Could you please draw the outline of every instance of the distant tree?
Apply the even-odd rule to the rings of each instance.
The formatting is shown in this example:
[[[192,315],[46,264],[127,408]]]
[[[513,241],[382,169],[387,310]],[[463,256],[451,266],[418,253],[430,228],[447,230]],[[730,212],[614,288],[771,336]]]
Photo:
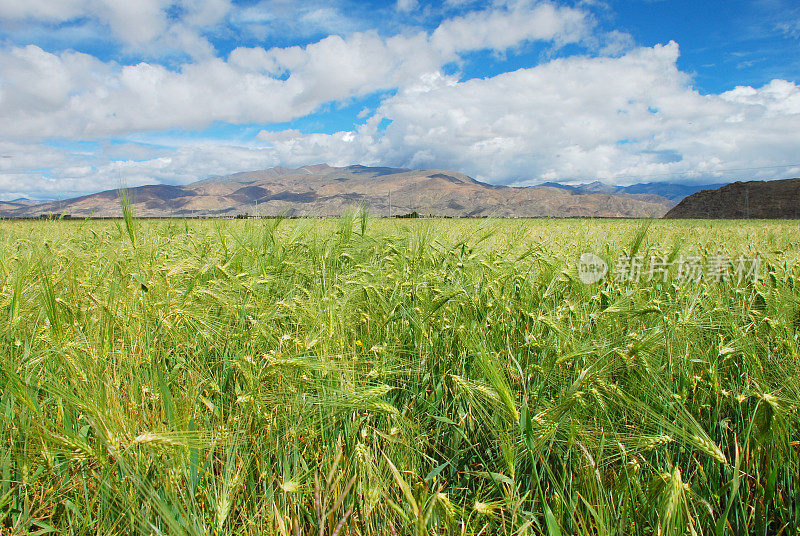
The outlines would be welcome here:
[[[394,216],[397,218],[405,219],[406,218],[419,218],[420,216],[417,211],[413,211],[413,212],[401,215]]]

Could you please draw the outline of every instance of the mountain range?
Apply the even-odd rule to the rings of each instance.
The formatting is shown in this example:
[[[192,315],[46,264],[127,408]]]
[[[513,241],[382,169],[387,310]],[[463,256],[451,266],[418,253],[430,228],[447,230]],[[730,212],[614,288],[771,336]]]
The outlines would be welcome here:
[[[688,196],[703,190],[712,190],[723,186],[728,183],[702,184],[687,184],[656,182],[646,183],[640,183],[628,186],[621,186],[609,185],[599,181],[595,181],[591,183],[574,186],[551,182],[544,183],[540,186],[550,186],[562,188],[581,193],[632,194],[651,194],[667,198],[677,203]]]
[[[261,216],[339,216],[347,210],[364,203],[375,216],[395,216],[413,213],[446,217],[661,217],[686,195],[710,186],[695,187],[665,183],[638,184],[626,187],[611,186],[598,182],[576,186],[569,186],[553,183],[527,187],[512,187],[486,184],[461,173],[445,170],[422,170],[354,165],[340,168],[319,163],[294,169],[279,167],[205,179],[186,185],[148,185],[128,189],[134,215],[142,217],[234,217],[238,215]],[[0,217],[9,218],[37,217],[50,214],[77,217],[118,217],[121,213],[118,188],[61,201],[34,202],[24,199],[0,203]]]

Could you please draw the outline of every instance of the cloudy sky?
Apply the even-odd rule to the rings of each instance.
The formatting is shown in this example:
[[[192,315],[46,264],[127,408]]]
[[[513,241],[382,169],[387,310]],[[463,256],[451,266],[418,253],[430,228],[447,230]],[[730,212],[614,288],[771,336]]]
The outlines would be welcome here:
[[[297,2],[290,0],[0,0],[0,198],[61,198],[119,186],[158,183],[182,184],[210,176],[281,165],[293,167],[313,163],[383,165],[456,170],[495,184],[581,183],[598,179],[617,184],[660,181],[697,182],[800,176],[800,8],[795,0],[578,0],[573,2],[426,0]]]

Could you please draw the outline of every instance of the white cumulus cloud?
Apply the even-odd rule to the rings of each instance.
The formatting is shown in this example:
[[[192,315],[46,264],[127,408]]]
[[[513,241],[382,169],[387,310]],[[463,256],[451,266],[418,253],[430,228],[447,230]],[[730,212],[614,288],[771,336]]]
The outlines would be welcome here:
[[[775,80],[761,88],[741,87],[720,95],[702,95],[691,87],[691,78],[677,68],[678,46],[674,43],[636,49],[620,57],[570,57],[489,78],[460,82],[446,76],[430,77],[384,101],[373,117],[350,135],[298,135],[264,132],[261,137],[272,144],[283,162],[303,162],[311,152],[325,158],[420,167],[454,168],[495,182],[530,184],[544,180],[581,181],[599,178],[623,184],[680,175],[685,178],[738,177],[742,168],[798,163],[796,149],[800,144],[800,133],[790,125],[800,122],[800,88],[792,82]],[[780,176],[786,169],[766,171],[766,176]],[[380,120],[392,121],[382,132],[378,127]]]
[[[170,52],[182,53],[194,58],[206,57],[213,54],[213,48],[202,34],[225,19],[232,9],[229,0],[43,0],[10,1],[0,1],[0,21],[19,23],[52,25],[68,22],[74,23],[90,21],[98,23],[129,52],[139,52],[155,57]],[[181,14],[177,17],[170,16],[170,12]]]
[[[411,31],[386,38],[374,31],[356,32],[344,38],[334,34],[303,47],[237,48],[226,58],[214,57],[208,49],[202,58],[171,69],[152,61],[129,65],[101,61],[89,55],[72,52],[51,53],[33,45],[0,51],[0,104],[0,135],[27,137],[95,137],[169,128],[199,128],[217,121],[233,123],[258,122],[281,122],[306,115],[326,103],[366,95],[374,91],[404,86],[436,71],[462,53],[486,48],[501,51],[530,40],[575,41],[587,33],[585,15],[573,9],[539,4],[527,8],[497,9],[445,21],[434,32]],[[165,36],[198,51],[205,47],[192,32],[181,33],[181,25],[171,25]],[[114,13],[123,18],[125,11],[121,7]],[[110,6],[119,7],[116,1],[104,0]],[[143,10],[141,17],[156,16]],[[149,0],[156,11],[156,0]]]

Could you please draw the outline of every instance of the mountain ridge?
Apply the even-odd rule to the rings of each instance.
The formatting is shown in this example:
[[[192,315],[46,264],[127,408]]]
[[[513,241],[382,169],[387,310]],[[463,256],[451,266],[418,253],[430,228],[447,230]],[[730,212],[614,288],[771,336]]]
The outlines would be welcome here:
[[[515,187],[485,184],[459,172],[441,169],[417,170],[413,169],[356,165],[335,167],[325,164],[315,164],[296,168],[277,167],[206,178],[183,186],[157,184],[128,188],[134,214],[144,217],[234,217],[238,215],[336,216],[364,202],[374,214],[380,216],[396,216],[416,212],[423,215],[455,217],[662,217],[675,203],[672,199],[651,192],[629,193],[622,187],[601,188],[596,182],[590,188],[555,186]],[[65,200],[24,205],[0,201],[0,217],[36,217],[49,214],[62,214],[77,217],[118,217],[121,213],[116,188]]]
[[[546,182],[538,186],[549,186],[562,188],[583,193],[588,193],[592,192],[599,193],[628,194],[645,194],[658,195],[673,200],[677,203],[686,197],[700,191],[719,188],[730,183],[692,184],[669,183],[661,182],[639,183],[627,186],[609,185],[600,181],[575,185],[567,185],[556,182]]]

